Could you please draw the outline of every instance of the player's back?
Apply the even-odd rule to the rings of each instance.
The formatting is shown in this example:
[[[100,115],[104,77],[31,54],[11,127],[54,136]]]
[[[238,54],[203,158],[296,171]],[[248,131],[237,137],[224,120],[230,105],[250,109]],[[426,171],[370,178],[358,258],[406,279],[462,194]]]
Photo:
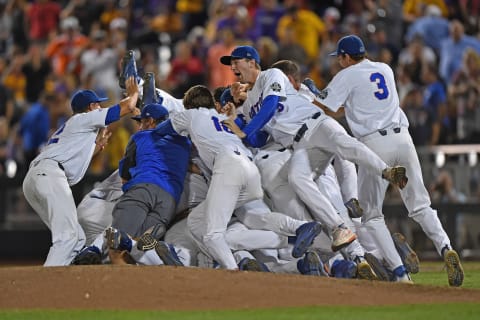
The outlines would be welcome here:
[[[336,87],[331,87],[332,91],[339,90],[344,90],[346,95],[345,106],[345,111],[348,122],[353,133],[357,137],[367,135],[377,130],[399,126],[408,126],[408,122],[400,107],[393,71],[387,64],[376,62],[365,59],[364,60],[341,71],[337,75]]]
[[[220,114],[214,109],[198,108],[200,109],[190,109],[174,115],[171,119],[172,125],[176,131],[183,135],[189,135],[193,143],[196,147],[201,158],[211,171],[213,167],[214,160],[216,155],[227,150],[238,152],[247,156],[251,156],[251,152],[245,147],[240,139],[234,134],[221,122],[228,117]]]

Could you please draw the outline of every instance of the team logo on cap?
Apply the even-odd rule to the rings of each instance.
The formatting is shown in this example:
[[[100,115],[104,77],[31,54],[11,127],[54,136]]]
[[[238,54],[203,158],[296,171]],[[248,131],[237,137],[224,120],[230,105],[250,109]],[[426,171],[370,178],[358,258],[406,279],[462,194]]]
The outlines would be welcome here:
[[[275,83],[271,84],[270,88],[275,92],[280,92],[281,90],[281,85],[277,82],[273,82]]]

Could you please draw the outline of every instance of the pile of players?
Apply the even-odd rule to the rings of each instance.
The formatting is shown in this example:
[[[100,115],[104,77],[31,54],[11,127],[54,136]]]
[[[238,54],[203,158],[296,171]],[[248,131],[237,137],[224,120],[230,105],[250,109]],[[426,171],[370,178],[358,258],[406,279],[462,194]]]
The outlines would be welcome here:
[[[120,83],[125,86],[129,97],[142,85],[141,111],[133,119],[140,123],[139,131],[132,136],[118,170],[88,194],[77,209],[78,222],[86,236],[85,247],[78,252],[78,243],[63,260],[76,264],[88,264],[105,262],[208,267],[236,270],[268,271],[413,283],[409,275],[419,271],[419,260],[401,234],[390,235],[381,212],[385,192],[389,184],[398,187],[411,217],[420,224],[444,258],[450,286],[461,286],[464,276],[460,260],[441,225],[424,188],[418,159],[408,131],[408,121],[399,107],[393,74],[389,66],[367,60],[362,40],[354,35],[339,39],[335,53],[342,69],[324,90],[318,90],[309,78],[302,82],[298,65],[291,61],[278,61],[269,70],[261,71],[258,52],[251,46],[237,46],[229,56],[223,56],[219,62],[230,67],[240,81],[226,88],[217,88],[212,94],[206,86],[193,86],[180,101],[155,86],[153,73],[139,79],[132,53],[124,58]],[[353,137],[331,116],[340,106],[344,109]]]

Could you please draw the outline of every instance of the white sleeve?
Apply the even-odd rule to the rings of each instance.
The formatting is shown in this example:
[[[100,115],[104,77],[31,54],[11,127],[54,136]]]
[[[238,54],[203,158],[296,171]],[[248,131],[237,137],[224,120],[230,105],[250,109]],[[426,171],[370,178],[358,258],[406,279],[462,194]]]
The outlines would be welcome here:
[[[185,110],[182,99],[178,99],[174,97],[167,92],[161,89],[157,88],[156,89],[157,93],[163,98],[162,104],[171,114],[181,112]]]
[[[286,98],[286,88],[287,86],[286,81],[290,81],[281,70],[274,68],[265,71],[265,75],[263,78],[264,82],[262,86],[263,90],[263,98],[264,98],[270,95],[274,95],[279,96],[282,100]]]
[[[299,94],[304,97],[309,101],[311,102],[314,101],[315,97],[315,93],[314,95],[307,86],[302,83],[299,90]]]
[[[342,106],[344,105],[347,99],[350,92],[351,88],[348,87],[346,79],[344,78],[348,76],[343,70],[336,75],[334,77],[325,89],[321,90],[321,94],[315,98],[316,100],[330,109],[335,112]]]
[[[191,120],[194,115],[192,114],[197,110],[185,110],[185,111],[173,114],[171,118],[171,123],[175,131],[179,134],[183,136],[187,136],[189,133]]]
[[[89,130],[94,129],[102,128],[106,126],[105,124],[106,116],[108,112],[109,108],[101,108],[92,111],[83,113],[77,114],[72,117],[72,121],[76,128],[81,129],[79,128],[84,128]]]

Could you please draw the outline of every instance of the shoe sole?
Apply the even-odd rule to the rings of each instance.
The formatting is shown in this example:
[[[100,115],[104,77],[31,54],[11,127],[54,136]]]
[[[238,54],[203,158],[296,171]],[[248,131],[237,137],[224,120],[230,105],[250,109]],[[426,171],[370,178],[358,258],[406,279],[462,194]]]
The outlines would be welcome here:
[[[112,249],[116,249],[116,242],[115,235],[116,231],[111,227],[110,227],[105,231],[106,243],[108,248]]]
[[[137,246],[138,250],[145,251],[147,251],[156,248],[157,242],[157,241],[151,234],[147,233],[146,233],[142,235],[141,235],[139,239],[137,241]]]
[[[160,258],[164,263],[165,265],[172,266],[184,266],[181,262],[176,260],[172,255],[169,248],[166,244],[161,242],[157,242],[157,243],[154,248],[155,248],[155,251]]]
[[[312,253],[307,252],[306,255],[306,260],[308,267],[308,273],[307,271],[306,275],[318,276],[321,276],[321,273],[320,268],[322,267],[321,264],[319,257]]]
[[[365,280],[379,280],[379,279],[372,268],[368,263],[369,262],[360,262],[362,263],[357,264],[357,278]]]
[[[460,259],[456,251],[450,249],[445,255],[445,265],[446,265],[449,284],[451,286],[460,287],[463,283],[464,277],[464,273],[463,268],[460,262]]]
[[[315,224],[315,225],[309,233],[304,239],[300,241],[300,243],[293,248],[292,252],[292,256],[295,258],[299,258],[303,256],[308,249],[312,244],[314,240],[321,232],[322,228],[320,224]]]
[[[368,253],[365,253],[365,259],[368,263],[369,265],[380,281],[390,281],[390,276],[388,272],[381,262],[372,254]]]
[[[418,257],[414,250],[410,247],[405,238],[402,234],[396,233],[392,235],[395,246],[400,255],[405,267],[409,273],[415,274],[419,272],[419,266],[420,262]]]
[[[332,244],[331,248],[333,252],[336,252],[344,248],[349,245],[358,238],[357,237],[355,234],[352,234],[352,235],[349,239],[342,243],[336,246]]]

